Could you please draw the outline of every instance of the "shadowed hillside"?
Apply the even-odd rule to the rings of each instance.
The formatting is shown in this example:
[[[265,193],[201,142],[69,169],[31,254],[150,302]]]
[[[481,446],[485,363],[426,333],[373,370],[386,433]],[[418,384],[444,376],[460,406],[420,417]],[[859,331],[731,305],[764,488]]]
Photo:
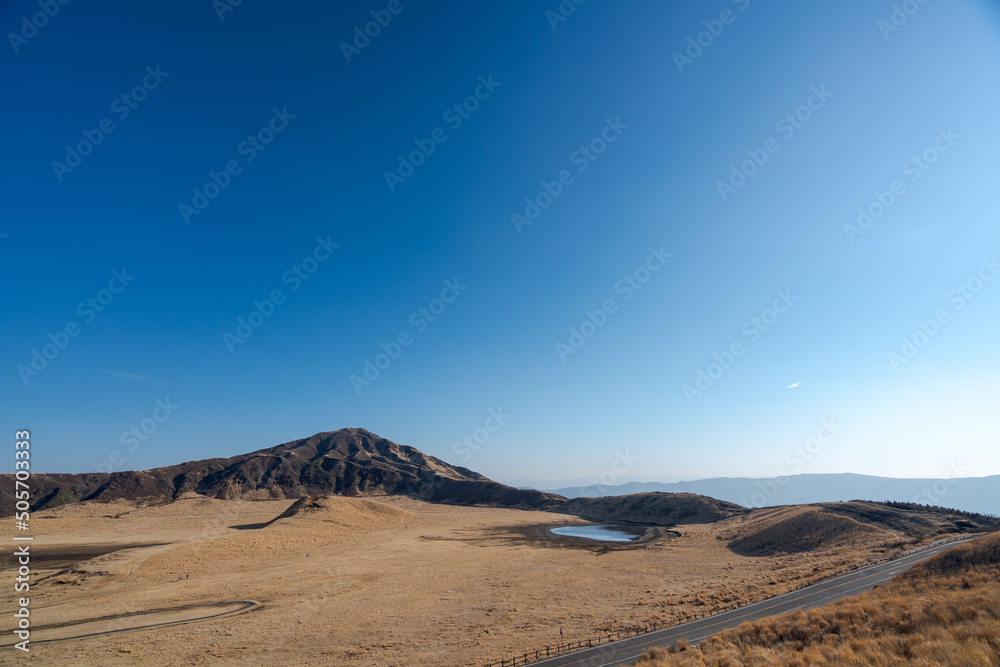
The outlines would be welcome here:
[[[218,499],[280,499],[334,494],[348,496],[399,494],[436,502],[535,509],[546,509],[561,503],[563,497],[532,490],[520,490],[497,483],[466,468],[451,465],[411,447],[394,443],[362,429],[349,428],[320,434],[228,459],[214,458],[144,471],[73,474],[33,474],[31,478],[32,511],[80,501],[154,498],[169,501],[186,492],[194,492]],[[0,514],[9,515],[14,511],[13,494],[4,494],[0,502]],[[13,488],[12,475],[4,476],[5,488]]]
[[[557,508],[560,513],[572,514],[594,521],[608,521],[660,525],[671,525],[714,522],[749,510],[734,504],[695,494],[641,493],[632,495],[597,498],[578,498],[567,501]]]
[[[736,531],[736,537],[730,541],[729,546],[733,551],[742,555],[755,556],[772,555],[780,553],[802,553],[825,547],[846,545],[859,539],[881,536],[888,542],[896,537],[893,533],[858,521],[852,518],[811,506],[797,506],[756,511]]]
[[[946,508],[906,503],[889,503],[865,501],[851,501],[836,503],[822,503],[815,506],[855,519],[861,522],[872,524],[898,531],[909,536],[919,537],[930,537],[953,533],[1000,530],[1000,518],[996,517]]]
[[[957,533],[994,531],[1000,529],[1000,520],[992,517],[940,508],[917,506],[901,506],[860,501],[756,509],[735,523],[729,534],[730,548],[741,555],[759,556],[783,553],[800,553],[829,547],[848,546],[854,543],[880,538],[887,545],[919,542]]]

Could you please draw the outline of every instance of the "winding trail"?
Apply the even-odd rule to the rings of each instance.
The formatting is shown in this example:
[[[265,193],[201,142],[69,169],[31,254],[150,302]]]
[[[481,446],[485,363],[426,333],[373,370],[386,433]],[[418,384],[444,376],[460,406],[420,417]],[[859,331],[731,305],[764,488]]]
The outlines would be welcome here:
[[[248,611],[260,605],[257,601],[244,600],[236,601],[192,605],[183,607],[81,621],[63,625],[46,627],[31,630],[31,643],[37,643],[70,640],[131,630],[174,625],[234,615]],[[6,632],[0,639],[0,647],[12,646],[19,641],[18,637]]]

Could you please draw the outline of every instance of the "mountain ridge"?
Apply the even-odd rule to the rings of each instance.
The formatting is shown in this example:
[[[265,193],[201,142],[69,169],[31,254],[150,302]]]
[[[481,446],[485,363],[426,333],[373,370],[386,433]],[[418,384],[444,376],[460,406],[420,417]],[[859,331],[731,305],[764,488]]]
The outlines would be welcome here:
[[[184,493],[193,492],[220,499],[280,499],[333,494],[347,496],[402,494],[430,501],[457,504],[475,504],[527,509],[548,509],[566,500],[560,496],[539,491],[514,489],[461,466],[454,466],[407,445],[400,445],[360,428],[347,428],[323,433],[228,458],[211,458],[141,471],[60,474],[36,473],[30,477],[32,512],[67,503],[91,500],[110,501],[122,498],[171,500]],[[15,510],[13,494],[5,494],[0,500],[0,513],[11,515]],[[9,472],[3,478],[14,478]]]

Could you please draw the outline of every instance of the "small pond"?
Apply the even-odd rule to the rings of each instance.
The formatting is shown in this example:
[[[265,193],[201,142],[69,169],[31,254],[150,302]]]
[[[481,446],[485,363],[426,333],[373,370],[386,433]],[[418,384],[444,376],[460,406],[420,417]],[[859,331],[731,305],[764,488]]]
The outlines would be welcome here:
[[[611,542],[629,542],[637,540],[646,529],[639,527],[612,526],[606,525],[578,525],[560,527],[551,529],[552,533],[563,536],[574,537]]]

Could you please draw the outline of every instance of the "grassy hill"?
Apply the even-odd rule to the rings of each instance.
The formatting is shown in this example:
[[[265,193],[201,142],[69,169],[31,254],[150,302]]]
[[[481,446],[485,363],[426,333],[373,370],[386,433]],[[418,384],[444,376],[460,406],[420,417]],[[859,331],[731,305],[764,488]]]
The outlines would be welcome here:
[[[616,522],[657,525],[673,525],[714,522],[749,511],[737,505],[705,496],[687,493],[641,493],[622,496],[595,498],[575,498],[557,506],[554,510],[566,514],[573,514],[593,521],[604,522]]]
[[[729,547],[738,554],[752,556],[769,555],[780,553],[802,553],[829,546],[845,545],[866,537],[882,537],[887,543],[894,538],[894,534],[881,528],[860,522],[853,518],[812,506],[796,506],[764,510],[758,510],[739,528]]]
[[[756,556],[801,553],[829,547],[839,547],[879,539],[887,545],[911,545],[946,535],[971,532],[986,532],[1000,530],[1000,520],[993,517],[936,507],[897,503],[879,503],[864,501],[845,502],[757,509],[735,520],[727,536],[730,548],[741,555]]]

